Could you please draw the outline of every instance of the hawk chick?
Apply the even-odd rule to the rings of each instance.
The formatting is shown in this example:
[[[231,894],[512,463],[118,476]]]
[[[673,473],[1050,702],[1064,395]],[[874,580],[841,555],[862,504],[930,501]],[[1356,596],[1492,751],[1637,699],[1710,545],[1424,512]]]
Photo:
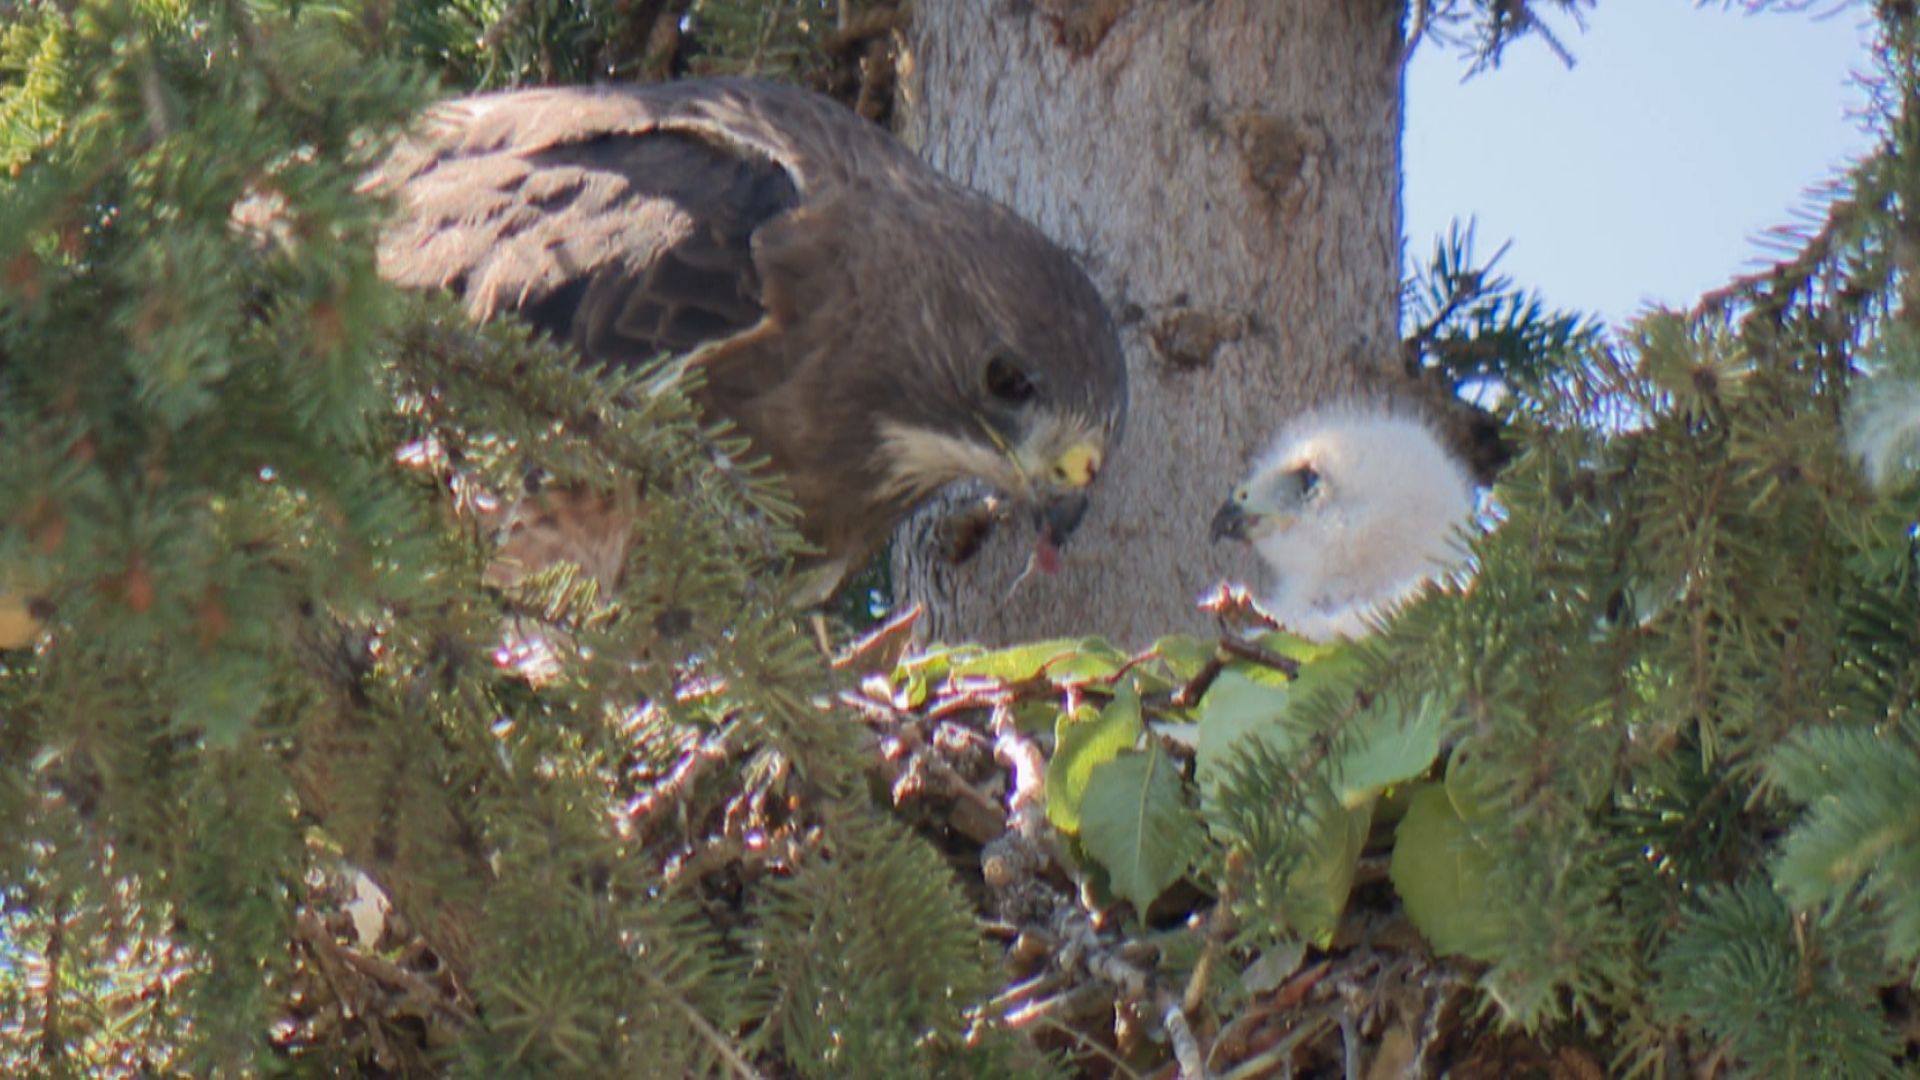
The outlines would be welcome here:
[[[1093,285],[1068,254],[1008,209],[937,174],[889,134],[830,99],[792,87],[736,78],[643,85],[546,88],[483,95],[440,105],[369,185],[395,195],[401,214],[381,243],[381,272],[401,285],[457,291],[477,319],[514,315],[571,345],[593,366],[627,367],[677,353],[704,372],[700,403],[710,419],[732,421],[786,480],[801,512],[800,531],[823,552],[807,601],[822,599],[919,503],[954,480],[984,480],[1030,511],[1044,564],[1084,516],[1089,489],[1120,437],[1128,399],[1124,359],[1109,315]],[[605,520],[616,542],[569,533],[526,545],[550,558],[576,549],[602,558],[625,551],[623,515],[542,512],[530,521]]]
[[[1250,543],[1277,580],[1267,608],[1286,628],[1315,640],[1365,635],[1367,617],[1385,612],[1434,573],[1460,561],[1452,542],[1455,531],[1468,525],[1473,511],[1472,483],[1467,472],[1420,420],[1378,408],[1336,407],[1302,414],[1287,425],[1247,479],[1234,490],[1212,519],[1212,539],[1228,537]]]

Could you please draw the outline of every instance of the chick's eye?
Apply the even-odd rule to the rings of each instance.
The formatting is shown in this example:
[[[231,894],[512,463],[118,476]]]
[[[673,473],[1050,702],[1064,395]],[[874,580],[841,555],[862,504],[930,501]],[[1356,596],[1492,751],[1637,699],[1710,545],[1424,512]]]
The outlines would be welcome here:
[[[985,373],[985,388],[990,396],[1003,403],[1017,405],[1031,400],[1037,393],[1036,387],[1025,371],[1017,363],[1003,355],[996,355],[988,361]]]
[[[1302,494],[1310,494],[1316,489],[1320,480],[1320,474],[1310,466],[1302,466],[1296,471],[1301,487]]]

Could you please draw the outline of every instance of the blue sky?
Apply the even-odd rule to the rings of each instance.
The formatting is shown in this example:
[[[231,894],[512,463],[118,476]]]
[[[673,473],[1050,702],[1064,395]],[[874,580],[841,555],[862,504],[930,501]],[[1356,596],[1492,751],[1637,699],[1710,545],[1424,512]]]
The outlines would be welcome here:
[[[1702,292],[1760,265],[1766,250],[1754,238],[1810,205],[1805,193],[1871,145],[1854,116],[1867,99],[1849,73],[1866,69],[1872,30],[1857,6],[1823,20],[1806,13],[1746,15],[1678,0],[1609,0],[1588,13],[1586,34],[1561,17],[1555,24],[1578,61],[1570,71],[1537,39],[1511,47],[1501,67],[1460,82],[1468,64],[1453,47],[1424,43],[1408,74],[1405,196],[1408,254],[1423,260],[1453,217],[1477,219],[1476,250],[1482,257],[1513,241],[1499,268],[1558,307],[1591,311],[1619,324],[1653,301],[1684,307]]]

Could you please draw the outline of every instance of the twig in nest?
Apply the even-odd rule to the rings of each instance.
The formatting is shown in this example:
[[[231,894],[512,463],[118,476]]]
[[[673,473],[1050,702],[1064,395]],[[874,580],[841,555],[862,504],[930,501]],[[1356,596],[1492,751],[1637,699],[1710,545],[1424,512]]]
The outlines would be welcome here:
[[[1200,1045],[1178,1003],[1169,1001],[1163,1010],[1161,1020],[1169,1035],[1175,1059],[1179,1064],[1181,1077],[1185,1080],[1205,1080],[1207,1075]]]
[[[730,724],[705,740],[694,750],[684,755],[674,768],[648,791],[632,800],[626,810],[623,824],[633,827],[643,827],[658,814],[661,807],[683,802],[696,784],[716,765],[731,761],[733,753],[729,738],[733,728]]]
[[[1010,827],[1024,837],[1031,838],[1040,834],[1045,826],[1045,786],[1046,756],[1033,740],[1020,731],[1012,709],[1002,706],[995,709],[992,722],[996,759],[1008,768],[1013,781],[1007,800]]]
[[[361,1020],[372,1044],[375,1064],[390,1069],[398,1063],[387,1039],[382,1025],[377,1019],[367,1016],[357,995],[350,996],[340,959],[336,954],[341,948],[324,927],[311,913],[302,912],[296,923],[296,935],[306,946],[322,978],[338,1003],[343,1017]]]
[[[843,649],[831,662],[834,670],[852,670],[864,673],[887,672],[897,667],[904,653],[911,644],[912,629],[922,614],[922,605],[913,604],[892,614],[882,623]]]
[[[476,1018],[475,1013],[460,1000],[449,998],[424,978],[381,958],[366,955],[339,944],[311,913],[302,913],[296,924],[297,935],[317,954],[323,950],[363,976],[397,991],[461,1026],[470,1025]]]
[[[734,837],[723,837],[668,865],[663,875],[663,882],[671,889],[677,889],[687,884],[700,882],[709,874],[728,864],[743,859],[746,849],[744,842]]]
[[[1081,984],[1052,997],[1032,1002],[1008,1013],[1002,1022],[1011,1030],[1018,1030],[1036,1024],[1046,1023],[1061,1024],[1056,1016],[1085,1017],[1093,1013],[1110,1011],[1114,1006],[1112,987],[1094,982]]]
[[[1173,692],[1168,703],[1175,708],[1190,708],[1199,702],[1224,670],[1227,658],[1221,650],[1217,650],[1195,676],[1184,685]]]
[[[1070,980],[1066,973],[1056,970],[1043,973],[1016,985],[989,1000],[988,1007],[997,1011],[1024,1004],[1036,998],[1067,986]]]
[[[1220,648],[1234,658],[1245,660],[1282,672],[1290,678],[1297,678],[1300,670],[1299,662],[1249,641],[1228,636],[1221,641]]]
[[[1117,1073],[1131,1080],[1145,1080],[1145,1078],[1103,1044],[1093,1039],[1083,1032],[1048,1016],[1041,1016],[1038,1023],[1072,1039],[1077,1046],[1106,1060],[1114,1067]]]

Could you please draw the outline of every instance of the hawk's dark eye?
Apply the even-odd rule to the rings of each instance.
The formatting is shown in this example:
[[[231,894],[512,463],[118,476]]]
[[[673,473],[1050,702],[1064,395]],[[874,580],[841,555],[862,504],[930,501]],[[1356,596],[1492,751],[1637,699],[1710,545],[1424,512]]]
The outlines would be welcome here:
[[[1025,403],[1033,398],[1037,391],[1031,379],[1014,361],[1003,355],[996,354],[988,362],[985,373],[985,387],[989,395],[1003,403],[1016,405]]]
[[[1304,465],[1294,471],[1299,480],[1302,495],[1311,494],[1316,488],[1320,480],[1320,474],[1310,466]]]

